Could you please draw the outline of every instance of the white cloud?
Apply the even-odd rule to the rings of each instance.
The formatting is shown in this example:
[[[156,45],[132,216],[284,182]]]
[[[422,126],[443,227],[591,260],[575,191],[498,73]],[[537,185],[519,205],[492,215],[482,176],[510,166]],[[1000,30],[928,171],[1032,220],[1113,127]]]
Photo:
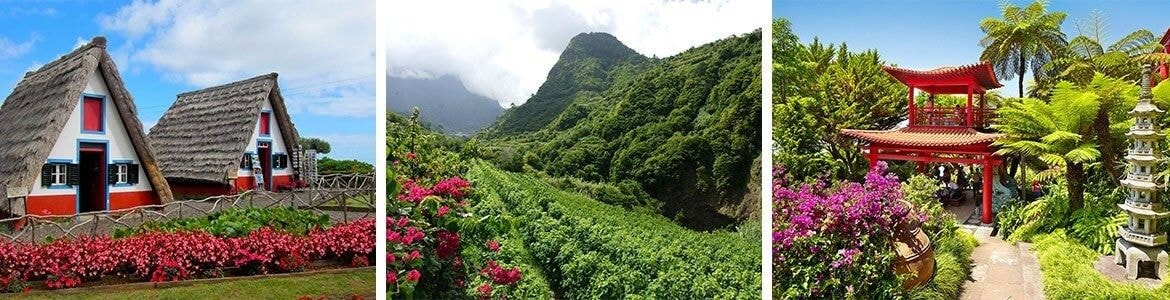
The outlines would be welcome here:
[[[128,39],[118,52],[125,51],[124,58],[137,67],[151,67],[165,73],[168,79],[180,81],[198,88],[234,81],[274,71],[280,73],[282,87],[311,85],[312,89],[301,92],[317,95],[339,95],[324,108],[303,110],[307,112],[333,116],[368,116],[373,114],[353,109],[366,101],[371,108],[374,104],[374,2],[362,0],[326,1],[223,0],[189,1],[170,0],[152,1],[137,0],[112,14],[99,17],[99,22],[104,29],[125,35]],[[368,89],[353,89],[351,85],[325,84],[363,76],[369,79]],[[355,94],[353,90],[369,92],[365,95]]]
[[[768,20],[763,12],[768,10],[767,2],[748,0],[701,0],[691,1],[647,0],[643,1],[611,0],[589,1],[546,0],[542,1],[455,1],[411,1],[397,2],[389,9],[388,62],[391,75],[407,77],[428,77],[451,74],[461,78],[469,90],[498,100],[505,106],[522,103],[537,89],[569,40],[578,33],[599,31],[611,33],[624,43],[643,55],[670,56],[690,48],[735,34],[745,33],[766,25]]]
[[[365,117],[374,116],[376,112],[376,104],[371,97],[374,92],[370,85],[359,81],[360,86],[349,86],[336,88],[325,92],[318,90],[303,93],[294,91],[283,95],[288,106],[290,114],[307,113],[328,116],[348,116]]]
[[[37,34],[33,34],[27,39],[21,42],[17,42],[4,37],[0,37],[0,59],[6,59],[18,57],[28,53],[32,50],[36,43],[40,41],[41,37]]]

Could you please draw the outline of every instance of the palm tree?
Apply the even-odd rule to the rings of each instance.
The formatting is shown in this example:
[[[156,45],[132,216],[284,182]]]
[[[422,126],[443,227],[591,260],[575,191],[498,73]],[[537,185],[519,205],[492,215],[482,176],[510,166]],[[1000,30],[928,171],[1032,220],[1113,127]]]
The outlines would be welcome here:
[[[979,43],[985,48],[981,55],[981,60],[992,62],[998,77],[1009,80],[1019,78],[1019,96],[1025,95],[1023,86],[1024,76],[1030,67],[1035,81],[1039,82],[1044,79],[1043,66],[1063,52],[1067,44],[1065,36],[1059,28],[1068,14],[1061,12],[1048,13],[1046,9],[1047,1],[1037,0],[1024,8],[1005,2],[1000,4],[1002,19],[988,17],[981,21],[980,28],[986,35]]]
[[[1082,85],[1090,82],[1096,73],[1101,73],[1107,76],[1136,83],[1140,78],[1143,66],[1148,63],[1157,63],[1170,61],[1170,54],[1164,53],[1158,37],[1148,30],[1140,29],[1129,34],[1104,48],[1104,38],[1107,34],[1108,25],[1102,13],[1095,11],[1085,20],[1077,24],[1078,35],[1068,42],[1067,50],[1063,56],[1055,58],[1044,68],[1057,72],[1056,79],[1071,81]]]
[[[1100,97],[1092,93],[1087,93],[1068,82],[1062,82],[1055,89],[1050,102],[1029,98],[1007,102],[998,109],[999,116],[992,127],[1006,136],[993,143],[999,147],[998,155],[1020,155],[1030,158],[1036,158],[1047,164],[1048,169],[1038,173],[1040,177],[1052,177],[1063,173],[1068,182],[1069,213],[1083,207],[1085,184],[1087,180],[1086,165],[1097,160],[1101,155],[1096,142],[1092,139],[1093,133],[1092,126],[1101,103]]]

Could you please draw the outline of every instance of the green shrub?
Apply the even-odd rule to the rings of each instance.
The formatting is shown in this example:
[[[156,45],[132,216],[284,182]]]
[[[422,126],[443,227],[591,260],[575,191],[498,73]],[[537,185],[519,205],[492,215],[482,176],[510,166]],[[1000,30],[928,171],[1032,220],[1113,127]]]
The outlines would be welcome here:
[[[113,236],[120,238],[144,232],[163,231],[171,232],[178,231],[203,231],[220,237],[240,237],[262,227],[269,227],[299,235],[304,234],[315,228],[327,228],[330,223],[329,217],[325,215],[318,215],[310,211],[291,208],[232,208],[203,217],[148,221],[135,228],[120,228],[115,230]]]
[[[1147,289],[1138,285],[1121,283],[1112,281],[1094,269],[1094,263],[1100,255],[1094,251],[1084,246],[1066,234],[1064,230],[1057,230],[1051,234],[1039,235],[1034,238],[1035,243],[1032,248],[1037,254],[1043,276],[1044,292],[1048,298],[1057,300],[1066,299],[1165,299],[1170,298],[1170,285],[1165,284],[1154,290]]]
[[[912,299],[958,299],[962,291],[962,287],[971,272],[971,253],[978,243],[972,234],[957,225],[955,216],[942,207],[935,194],[939,187],[938,181],[919,174],[911,177],[903,184],[904,198],[913,205],[915,209],[928,215],[928,220],[922,225],[923,229],[930,237],[934,246],[936,265],[936,274],[932,281],[923,288],[911,292],[908,296]]]

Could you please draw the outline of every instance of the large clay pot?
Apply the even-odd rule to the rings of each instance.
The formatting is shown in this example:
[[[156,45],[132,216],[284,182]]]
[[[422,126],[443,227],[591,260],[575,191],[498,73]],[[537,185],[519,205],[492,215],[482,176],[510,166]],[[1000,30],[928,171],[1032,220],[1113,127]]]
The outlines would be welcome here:
[[[896,255],[893,261],[893,267],[895,272],[900,275],[909,275],[903,285],[906,290],[914,289],[926,284],[935,274],[935,259],[933,247],[928,236],[922,231],[918,220],[905,219],[897,224],[894,231],[894,247]],[[903,203],[908,207],[912,207],[911,203]]]

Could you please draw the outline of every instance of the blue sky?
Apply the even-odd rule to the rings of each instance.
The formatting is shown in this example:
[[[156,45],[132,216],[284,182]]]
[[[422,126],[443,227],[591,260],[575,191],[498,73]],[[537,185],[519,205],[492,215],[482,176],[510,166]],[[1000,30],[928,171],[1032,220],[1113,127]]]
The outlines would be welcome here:
[[[128,89],[134,96],[143,124],[152,127],[175,100],[176,94],[272,72],[280,73],[280,86],[301,137],[319,137],[331,142],[333,150],[329,157],[374,162],[375,124],[374,2],[365,0],[323,1],[290,3],[261,0],[228,1],[224,0],[194,1],[0,1],[0,80],[0,94],[6,97],[25,73],[57,58],[97,35],[104,35]]]
[[[938,66],[976,63],[983,49],[978,44],[983,35],[979,28],[979,22],[985,17],[1000,17],[998,1],[935,1],[913,0],[887,1],[823,1],[797,0],[793,1],[773,1],[772,17],[782,17],[791,21],[794,32],[806,43],[818,36],[823,43],[846,43],[851,50],[876,49],[887,62],[910,68],[933,68]],[[1088,18],[1093,11],[1101,11],[1108,22],[1107,44],[1137,29],[1148,29],[1160,37],[1170,26],[1170,1],[1081,1],[1054,1],[1048,6],[1048,11],[1062,11],[1067,13],[1063,31],[1071,38],[1076,35],[1075,22]],[[1016,80],[1000,80],[1005,86],[998,91],[1004,96],[1017,96]],[[1032,1],[1010,1],[1019,6],[1027,6]],[[1024,77],[1031,78],[1030,72]]]

